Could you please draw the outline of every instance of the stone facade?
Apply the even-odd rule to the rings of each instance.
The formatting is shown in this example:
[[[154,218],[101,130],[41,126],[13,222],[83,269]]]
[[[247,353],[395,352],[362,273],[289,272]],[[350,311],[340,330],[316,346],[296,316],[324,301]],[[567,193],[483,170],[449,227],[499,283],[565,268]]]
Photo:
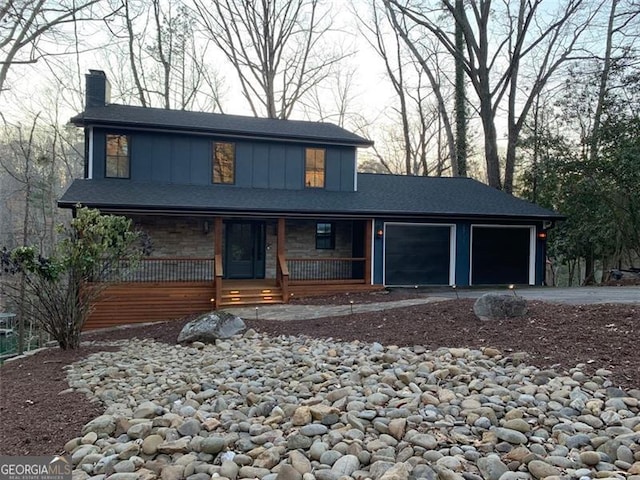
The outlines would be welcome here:
[[[316,249],[315,235],[316,231],[316,220],[285,220],[285,233],[286,237],[285,250],[287,258],[347,258],[352,256],[352,221],[340,221],[334,222],[336,230],[335,249],[331,250],[323,249]],[[277,249],[277,220],[268,220],[266,224],[266,254],[265,277],[271,279],[276,277]]]
[[[316,249],[316,220],[292,220],[286,222],[286,253],[287,259],[309,259],[352,258],[352,221],[338,221],[332,222],[335,229],[335,249]],[[290,280],[310,279],[310,275],[315,279],[321,279],[326,280],[351,278],[352,266],[351,261],[338,261],[334,262],[322,262],[302,264],[289,264]]]
[[[151,246],[150,259],[159,259],[155,261],[144,262],[139,268],[129,274],[129,281],[213,281],[213,267],[214,247],[213,220],[207,218],[185,217],[163,217],[145,216],[143,217],[132,217],[135,226],[149,235]],[[174,260],[158,261],[162,258],[199,259],[210,259],[207,261],[195,261]]]
[[[333,222],[335,227],[335,249],[316,249],[316,220],[286,220],[286,252],[287,258],[347,258],[352,256],[352,221],[337,221]]]
[[[214,256],[214,246],[213,219],[192,217],[163,217],[145,216],[143,217],[132,217],[135,226],[147,233],[150,237],[152,248],[151,257],[211,258]],[[208,228],[205,227],[205,222],[208,222]]]
[[[168,217],[140,216],[132,218],[137,228],[149,234],[152,248],[151,258],[214,258],[214,218],[198,217]],[[316,249],[316,220],[286,220],[286,236],[285,249],[287,258],[350,258],[352,254],[352,221],[335,221],[335,249]],[[277,250],[277,220],[265,220],[265,278],[272,279],[276,277]],[[210,274],[205,274],[207,281]]]

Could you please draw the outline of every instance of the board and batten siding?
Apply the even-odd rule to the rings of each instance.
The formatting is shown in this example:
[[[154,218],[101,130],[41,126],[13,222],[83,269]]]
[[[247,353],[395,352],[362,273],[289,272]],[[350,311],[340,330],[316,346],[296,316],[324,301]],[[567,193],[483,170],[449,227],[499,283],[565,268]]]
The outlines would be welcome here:
[[[297,190],[304,188],[305,148],[325,148],[325,189],[331,191],[353,191],[355,187],[356,147],[314,144],[242,140],[184,134],[113,130],[93,128],[92,137],[92,179],[103,179],[105,174],[106,138],[107,133],[129,135],[130,167],[130,181],[198,185],[212,185],[212,143],[217,140],[235,142],[236,153],[235,186],[247,188],[264,188]],[[218,185],[227,189],[230,185]]]

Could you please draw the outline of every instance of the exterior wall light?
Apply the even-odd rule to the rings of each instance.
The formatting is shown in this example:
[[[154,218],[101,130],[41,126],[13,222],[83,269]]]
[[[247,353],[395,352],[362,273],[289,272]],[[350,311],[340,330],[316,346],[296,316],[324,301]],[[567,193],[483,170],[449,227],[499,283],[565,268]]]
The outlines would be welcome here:
[[[542,240],[546,240],[547,238],[547,232],[545,231],[539,231],[537,235],[538,239]]]
[[[384,232],[382,228],[381,228],[377,230],[376,233],[377,238],[381,239],[383,236]]]

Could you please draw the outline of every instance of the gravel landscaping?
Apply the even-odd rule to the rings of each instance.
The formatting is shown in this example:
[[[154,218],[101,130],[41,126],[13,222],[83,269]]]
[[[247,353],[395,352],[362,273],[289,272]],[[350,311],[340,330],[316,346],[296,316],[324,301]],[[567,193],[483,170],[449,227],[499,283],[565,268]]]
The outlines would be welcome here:
[[[152,480],[194,480],[256,478],[267,480],[414,479],[466,479],[613,478],[640,480],[640,383],[638,379],[638,314],[633,306],[564,307],[532,302],[529,317],[516,321],[480,322],[470,313],[472,301],[460,300],[305,322],[249,321],[247,333],[213,345],[175,346],[175,338],[184,321],[94,334],[85,338],[94,342],[110,342],[110,351],[96,352],[70,365],[34,362],[37,356],[3,365],[2,415],[10,421],[2,434],[2,453],[18,453],[10,445],[28,445],[12,419],[4,373],[30,375],[39,368],[56,370],[68,380],[67,388],[31,395],[46,407],[48,395],[59,409],[61,399],[69,398],[81,417],[85,405],[102,405],[100,414],[57,441],[73,459],[75,479]],[[23,431],[32,429],[23,416]],[[25,416],[33,406],[21,405]],[[45,422],[49,419],[32,418],[32,423]],[[97,351],[106,347],[93,343]]]

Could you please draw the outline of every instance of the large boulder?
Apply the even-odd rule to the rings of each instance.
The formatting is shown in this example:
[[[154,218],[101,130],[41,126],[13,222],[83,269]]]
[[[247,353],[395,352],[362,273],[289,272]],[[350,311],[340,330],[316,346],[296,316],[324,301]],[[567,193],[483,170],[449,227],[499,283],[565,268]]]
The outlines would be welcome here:
[[[487,293],[478,298],[474,305],[473,309],[476,316],[481,320],[493,320],[509,318],[523,317],[527,312],[527,303],[525,299],[519,296],[490,293]]]
[[[243,331],[247,327],[240,317],[224,311],[214,311],[202,315],[186,324],[181,331],[178,337],[178,343],[190,343],[198,341],[205,343],[214,343],[218,339],[226,339]]]

